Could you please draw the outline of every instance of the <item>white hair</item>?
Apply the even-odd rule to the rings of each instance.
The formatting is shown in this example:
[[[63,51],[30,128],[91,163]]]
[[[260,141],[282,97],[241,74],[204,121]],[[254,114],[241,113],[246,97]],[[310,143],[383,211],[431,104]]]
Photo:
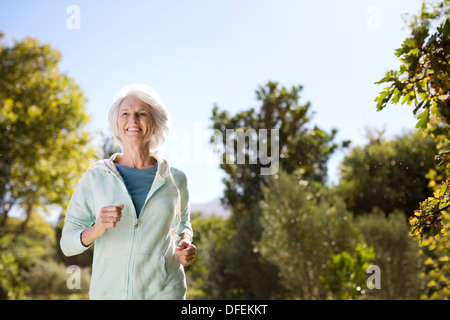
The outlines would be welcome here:
[[[150,105],[151,113],[151,121],[153,126],[152,131],[156,131],[156,133],[150,133],[150,152],[154,152],[163,145],[169,133],[169,116],[165,104],[153,88],[149,86],[141,84],[129,84],[124,87],[115,95],[108,115],[109,127],[116,143],[122,148],[123,144],[119,134],[118,123],[119,107],[123,99],[129,96],[133,96],[141,100]]]

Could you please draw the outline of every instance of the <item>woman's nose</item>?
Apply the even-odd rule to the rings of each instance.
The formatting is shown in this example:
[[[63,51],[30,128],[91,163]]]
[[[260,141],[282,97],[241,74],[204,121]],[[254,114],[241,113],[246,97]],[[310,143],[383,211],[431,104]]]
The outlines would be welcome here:
[[[137,122],[138,118],[138,117],[137,115],[132,113],[129,118],[129,121],[136,122]]]

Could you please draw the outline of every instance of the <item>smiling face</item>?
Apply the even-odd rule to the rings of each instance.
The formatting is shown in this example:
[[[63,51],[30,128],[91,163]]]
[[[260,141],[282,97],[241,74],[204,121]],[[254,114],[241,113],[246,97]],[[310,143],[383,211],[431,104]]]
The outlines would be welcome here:
[[[122,100],[119,109],[117,124],[118,124],[119,134],[123,144],[149,144],[152,127],[151,108],[148,104],[134,96],[128,96]]]

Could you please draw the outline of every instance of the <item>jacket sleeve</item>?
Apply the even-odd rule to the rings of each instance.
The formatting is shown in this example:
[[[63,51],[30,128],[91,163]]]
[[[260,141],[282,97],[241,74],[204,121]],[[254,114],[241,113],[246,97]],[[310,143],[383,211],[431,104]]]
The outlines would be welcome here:
[[[190,214],[191,210],[189,200],[189,195],[187,179],[183,173],[180,186],[181,200],[181,219],[180,224],[176,233],[179,235],[183,233],[189,237],[192,243],[193,237],[193,232],[190,219]]]
[[[76,186],[70,201],[66,212],[64,225],[60,242],[60,247],[65,256],[71,256],[79,254],[87,250],[90,246],[86,247],[81,242],[81,233],[95,222],[94,204],[92,192],[93,189],[90,188],[90,175],[87,171]]]

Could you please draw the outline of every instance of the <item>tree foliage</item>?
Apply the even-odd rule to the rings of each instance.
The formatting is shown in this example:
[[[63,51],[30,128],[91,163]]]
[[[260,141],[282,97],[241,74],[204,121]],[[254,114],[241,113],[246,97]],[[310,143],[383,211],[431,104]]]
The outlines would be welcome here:
[[[337,255],[345,251],[353,255],[356,244],[361,237],[354,224],[351,212],[347,211],[342,200],[330,195],[317,197],[313,187],[305,180],[299,183],[296,176],[281,170],[277,176],[270,177],[264,189],[266,196],[262,204],[263,211],[261,222],[264,229],[261,239],[257,242],[256,247],[263,257],[277,266],[283,287],[282,297],[300,299],[324,299],[332,297],[321,279],[329,278],[329,267],[326,263],[333,255]],[[338,294],[338,291],[332,293]]]
[[[415,108],[411,111],[418,117],[417,128],[426,129],[431,114],[448,125],[450,118],[450,22],[448,18],[450,11],[450,1],[444,1],[434,7],[434,11],[429,12],[425,1],[421,11],[410,24],[411,35],[405,39],[401,47],[395,51],[395,55],[400,59],[401,64],[399,69],[388,71],[385,76],[376,84],[389,83],[390,85],[383,90],[376,99],[378,110],[382,110],[390,102],[394,104],[398,103],[411,105]],[[444,19],[436,28],[436,32],[432,33],[432,21]],[[448,133],[448,126],[445,126],[444,130]]]
[[[395,52],[401,63],[399,70],[392,70],[387,72],[384,78],[377,82],[377,84],[390,83],[376,98],[378,110],[382,110],[390,102],[394,104],[405,103],[414,107],[413,112],[418,120],[416,127],[428,132],[436,140],[445,162],[448,151],[450,131],[449,125],[450,113],[450,0],[444,0],[439,2],[430,3],[424,2],[420,14],[412,16],[409,26],[411,34]],[[446,205],[446,200],[450,195],[450,188],[446,189],[448,173],[445,168],[441,171],[444,181],[440,189],[421,203],[410,220],[412,233],[420,237],[430,231],[434,234],[438,234],[442,228],[439,217]],[[436,32],[432,31],[436,24]]]
[[[419,254],[419,244],[409,236],[408,225],[405,221],[405,213],[401,210],[395,210],[387,215],[378,208],[374,208],[372,212],[357,217],[355,221],[357,228],[361,233],[366,244],[373,248],[376,254],[375,259],[371,261],[380,268],[381,276],[381,290],[365,290],[366,297],[376,299],[418,299],[423,286],[423,282],[419,275],[422,270],[422,264],[423,260]]]
[[[6,232],[7,219],[12,208],[23,210],[26,218],[23,223],[15,232],[22,232],[33,211],[46,205],[65,205],[70,195],[68,187],[76,181],[88,164],[88,160],[94,153],[88,146],[89,136],[84,127],[89,119],[84,110],[85,99],[79,87],[72,78],[59,71],[58,66],[61,56],[58,50],[53,49],[47,44],[41,44],[39,40],[28,37],[20,41],[15,41],[12,47],[0,42],[0,196],[0,231]]]
[[[214,106],[212,114],[213,128],[220,131],[225,138],[227,134],[227,129],[241,129],[246,132],[251,129],[258,133],[262,130],[278,129],[278,140],[273,141],[271,136],[267,137],[266,146],[268,150],[272,150],[272,143],[278,143],[279,154],[271,155],[279,159],[279,167],[290,173],[294,173],[299,180],[307,179],[316,184],[316,191],[320,189],[320,185],[325,182],[327,170],[326,163],[330,156],[339,145],[333,142],[337,131],[333,129],[330,134],[310,124],[310,103],[300,103],[300,93],[303,86],[294,86],[290,89],[282,86],[275,82],[269,82],[264,86],[260,86],[255,95],[261,104],[259,109],[252,108],[231,115],[226,111],[220,111],[218,106]],[[266,176],[261,174],[261,169],[266,167],[258,152],[250,149],[251,138],[245,140],[245,163],[227,163],[226,153],[237,154],[237,143],[227,144],[226,140],[214,141],[215,144],[221,143],[223,148],[221,169],[225,171],[226,176],[223,180],[225,187],[223,202],[232,208],[231,225],[236,232],[223,259],[222,271],[226,293],[225,298],[268,299],[278,288],[277,271],[273,264],[261,258],[259,252],[255,250],[254,243],[259,240],[263,230],[259,221],[261,214],[260,201],[264,199],[263,187],[266,183]],[[255,164],[250,163],[250,157],[256,157]]]
[[[343,160],[340,166],[340,180],[336,190],[344,199],[348,209],[352,211],[355,216],[370,212],[378,206],[386,215],[397,209],[403,211],[407,217],[417,207],[417,203],[429,195],[432,190],[429,186],[429,180],[426,176],[430,169],[435,167],[434,155],[436,151],[436,144],[432,138],[424,136],[421,132],[409,132],[391,139],[385,138],[381,135],[377,137],[373,136],[367,145],[354,147]]]
[[[450,239],[449,234],[450,222],[450,218],[448,214],[441,216],[441,222],[443,226],[439,236],[432,236],[429,234],[425,234],[422,239],[421,248],[420,252],[423,259],[424,270],[420,275],[425,282],[424,290],[420,298],[425,299],[446,300],[450,299]]]
[[[341,198],[333,189],[325,191],[318,197],[306,182],[298,183],[296,177],[281,171],[277,178],[271,176],[268,180],[268,186],[263,188],[266,195],[262,205],[263,211],[261,222],[264,228],[261,238],[255,246],[263,257],[277,266],[283,289],[280,293],[283,298],[306,299],[419,299],[422,281],[419,277],[421,270],[418,244],[409,237],[404,212],[397,210],[387,215],[378,208],[367,214],[354,217]],[[381,269],[381,290],[367,287],[367,267],[373,264]]]
[[[450,193],[449,183],[450,169],[449,144],[450,130],[449,125],[450,113],[450,0],[444,0],[437,2],[424,2],[420,13],[412,16],[409,25],[412,34],[405,40],[400,48],[395,52],[401,63],[399,70],[390,70],[377,84],[390,83],[376,98],[378,111],[382,109],[390,102],[395,104],[406,103],[414,107],[413,112],[418,120],[416,127],[426,132],[436,140],[439,153],[435,158],[441,163],[429,172],[430,185],[434,187],[434,193],[421,202],[409,220],[411,235],[422,240],[422,253],[426,259],[424,263],[427,268],[422,275],[427,282],[427,292],[420,298],[443,299],[449,297],[449,271],[448,264],[450,252],[448,225],[448,213]]]
[[[409,221],[411,228],[411,235],[422,238],[424,234],[430,234],[433,236],[441,233],[444,228],[441,217],[443,212],[450,207],[450,180],[445,180],[433,194],[433,196],[427,198],[422,202],[419,203],[419,209],[414,210],[414,215],[410,217]],[[445,153],[447,154],[437,156],[442,159],[441,164],[445,162],[447,171],[450,172],[450,152]]]
[[[354,255],[352,255],[346,251],[332,255],[330,260],[326,263],[329,270],[329,275],[320,278],[330,292],[336,295],[337,299],[343,300],[354,299],[365,293],[364,289],[367,278],[366,269],[371,265],[375,258],[375,253],[372,247],[368,248],[362,243],[357,243]]]
[[[25,284],[20,269],[19,261],[13,253],[7,251],[8,246],[11,244],[11,236],[2,236],[0,239],[0,300],[17,299],[21,299],[25,297],[28,291],[30,287]]]
[[[225,138],[227,129],[241,129],[245,131],[253,128],[257,132],[262,129],[279,129],[279,157],[280,167],[289,173],[295,173],[301,179],[306,179],[322,183],[326,182],[327,168],[326,163],[330,156],[339,145],[333,142],[338,130],[334,129],[330,133],[310,124],[311,110],[311,103],[300,104],[300,93],[303,86],[294,86],[290,89],[281,86],[275,82],[269,82],[264,86],[260,86],[256,93],[257,99],[261,104],[260,110],[251,109],[240,112],[233,116],[226,111],[220,111],[217,105],[213,108],[212,118],[213,122],[212,128],[220,131]],[[239,214],[241,208],[247,208],[252,204],[262,199],[262,193],[261,189],[264,184],[265,176],[261,174],[261,168],[265,167],[257,154],[256,164],[250,164],[249,141],[245,141],[245,164],[227,164],[225,160],[221,165],[221,169],[225,170],[226,176],[223,181],[226,187],[223,201],[234,209],[233,214]],[[227,151],[237,155],[237,145],[228,146],[223,138],[223,152],[221,156],[225,159]],[[269,151],[271,147],[270,136],[267,142]]]
[[[224,253],[227,249],[228,245],[232,238],[233,232],[229,225],[229,219],[219,216],[214,215],[207,217],[199,217],[192,220],[192,226],[195,231],[195,244],[201,253],[197,257],[195,263],[186,268],[186,272],[189,286],[188,298],[192,298],[191,292],[198,290],[201,292],[199,299],[221,299],[226,297],[227,292],[223,289],[226,288],[224,273]]]

